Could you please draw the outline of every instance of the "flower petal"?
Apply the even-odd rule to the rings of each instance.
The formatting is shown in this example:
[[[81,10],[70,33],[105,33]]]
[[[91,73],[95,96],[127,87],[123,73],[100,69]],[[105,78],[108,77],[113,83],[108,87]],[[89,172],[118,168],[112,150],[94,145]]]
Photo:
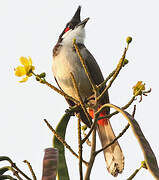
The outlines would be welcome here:
[[[36,70],[35,69],[35,66],[31,66],[32,71]]]
[[[139,87],[142,83],[142,81],[138,81],[136,85],[136,87]]]
[[[28,62],[31,67],[32,65],[32,60],[30,56],[28,59]]]
[[[19,80],[20,83],[25,82],[28,80],[28,76],[24,77],[20,82]]]
[[[26,71],[24,67],[22,66],[18,66],[15,70],[15,75],[19,77],[26,75]]]
[[[29,66],[29,62],[27,58],[25,57],[20,57],[20,59],[19,59],[21,64],[25,66]]]

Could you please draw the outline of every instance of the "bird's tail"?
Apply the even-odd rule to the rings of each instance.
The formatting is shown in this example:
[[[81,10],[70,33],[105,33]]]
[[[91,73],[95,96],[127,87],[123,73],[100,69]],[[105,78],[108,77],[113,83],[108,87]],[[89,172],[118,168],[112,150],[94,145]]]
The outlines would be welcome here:
[[[114,176],[116,176],[123,171],[124,167],[124,156],[120,146],[118,142],[119,141],[115,141],[115,143],[114,143],[103,151],[106,163],[107,168],[109,173],[110,173]],[[103,148],[114,140],[116,137],[113,130],[111,125],[108,119],[104,118],[99,120],[98,121],[98,128],[97,128],[101,143]],[[89,110],[89,113],[92,118],[94,118],[94,115],[92,110]],[[101,112],[99,116],[100,117],[102,117],[106,115],[106,112]]]
[[[124,158],[123,153],[119,144],[118,141],[114,141],[116,142],[110,146],[103,151],[108,171],[110,173],[114,176],[117,176],[119,172],[121,174],[124,168]],[[112,128],[110,123],[108,119],[107,121],[108,122],[103,125],[98,124],[98,132],[102,146],[103,147],[104,147],[108,144],[113,141],[116,136],[115,135]]]

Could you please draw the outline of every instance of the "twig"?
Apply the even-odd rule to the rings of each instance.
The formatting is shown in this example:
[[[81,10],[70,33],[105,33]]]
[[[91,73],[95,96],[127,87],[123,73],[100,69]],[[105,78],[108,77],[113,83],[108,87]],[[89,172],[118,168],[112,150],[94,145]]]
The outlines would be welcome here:
[[[93,93],[94,92],[96,91],[96,84],[95,86],[94,82],[91,77],[90,72],[89,72],[87,67],[85,61],[82,56],[77,45],[75,41],[76,41],[74,38],[73,43],[73,44],[75,48],[77,55],[78,55],[82,65],[88,78],[91,85],[93,89]]]
[[[124,110],[128,108],[134,101],[136,97],[137,96],[133,96],[127,104],[120,108]],[[114,112],[110,114],[105,116],[106,117],[99,117],[98,120],[105,118],[109,118],[109,119],[113,116],[119,113],[118,111],[114,111]]]
[[[91,140],[90,142],[89,138],[87,138],[86,142],[88,146],[92,147],[91,146]],[[86,137],[87,135],[83,130],[83,136]]]
[[[116,68],[114,71],[110,73],[108,77],[99,85],[98,84],[97,88],[100,89],[104,86],[105,86],[105,85],[109,79],[113,76],[116,71]]]
[[[78,101],[72,97],[68,95],[63,91],[57,88],[48,82],[44,79],[42,79],[43,84],[45,84],[52,89],[61,95],[68,99],[74,101],[72,102],[78,103]],[[39,78],[40,80],[41,78],[39,76],[32,71],[32,73],[34,76]]]
[[[94,129],[97,123],[98,119],[99,118],[96,118],[93,123],[88,133],[82,140],[82,144],[85,143],[85,142],[89,137]]]
[[[123,64],[126,54],[126,53],[128,49],[128,47],[126,48],[125,49],[121,59],[120,60],[115,71],[115,73],[114,73],[112,78],[109,83],[103,91],[97,98],[97,101],[99,101],[108,90],[111,86],[114,81],[118,75],[120,71],[122,68]]]
[[[113,141],[106,145],[106,146],[95,152],[95,156],[99,153],[106,149],[110,146],[114,144],[120,137],[122,137],[125,132],[126,132],[130,125],[128,123],[124,129],[123,129],[121,133],[119,133],[119,134],[116,138],[115,137]]]
[[[66,142],[63,138],[60,137],[49,123],[45,118],[44,120],[45,122],[49,128],[56,137],[69,151],[75,156],[79,159],[79,157],[72,149]],[[84,160],[82,160],[83,163],[87,166],[88,166],[88,162],[87,162]]]
[[[77,100],[70,96],[65,93],[57,88],[46,81],[45,84],[52,89],[55,90],[55,91],[63,96],[68,99],[71,100],[76,103],[79,103]]]
[[[77,114],[78,120],[78,137],[79,153],[79,168],[80,180],[83,180],[83,176],[82,161],[82,150],[81,135],[81,125],[80,118],[79,114]],[[87,110],[86,109],[83,101],[78,88],[75,78],[73,74],[74,73],[70,73],[71,75],[72,81],[75,89],[77,93],[78,97],[79,100],[83,110],[86,115],[86,116],[89,121],[90,124],[90,121]]]
[[[83,180],[83,175],[82,162],[82,150],[83,146],[82,148],[81,137],[81,124],[79,116],[78,118],[78,139],[79,153],[79,168],[80,180]]]
[[[11,167],[10,169],[13,173],[13,175],[17,177],[19,180],[24,180],[19,176],[18,171],[13,170],[15,169]]]
[[[123,129],[121,133],[119,133],[119,134],[116,138],[115,137],[113,141],[106,145],[106,146],[95,152],[95,156],[99,153],[106,149],[113,144],[121,137],[122,137],[125,132],[126,132],[130,125],[129,122],[124,129]],[[134,117],[136,110],[136,105],[134,105],[134,107],[132,115]]]
[[[24,171],[22,171],[17,167],[15,163],[13,163],[12,166],[13,167],[22,175],[28,180],[32,180],[24,173],[22,172]]]
[[[136,105],[134,105],[134,107],[132,115],[134,118],[136,110]]]
[[[1,156],[0,159],[2,161],[6,160],[11,164],[11,168],[12,166],[17,172],[18,170],[18,174],[19,173],[23,176],[28,180],[31,180],[24,172],[19,169],[16,165],[10,158],[5,156]]]
[[[13,172],[13,175],[17,177],[19,180],[23,180],[19,175],[17,171],[12,167],[8,166],[2,168],[6,170],[5,171],[9,170]],[[1,174],[0,176],[1,177]],[[1,179],[2,178],[0,178],[0,179]],[[14,178],[13,177],[13,179],[14,179]]]
[[[85,180],[90,180],[90,176],[91,172],[94,162],[95,158],[95,153],[94,155],[96,148],[96,127],[95,127],[92,134],[92,142],[91,155],[88,167],[86,171],[85,178]]]
[[[142,166],[141,167],[135,170],[135,172],[126,180],[132,180],[140,170],[141,170]]]
[[[132,104],[136,97],[137,96],[133,96],[129,102],[125,105],[122,107],[120,108],[124,110],[126,109]],[[112,117],[114,115],[120,113],[117,111],[114,112],[108,115],[108,118]]]
[[[78,97],[82,108],[86,116],[90,123],[91,125],[91,121],[88,114],[87,110],[81,97],[78,89],[77,84],[74,77],[72,73],[71,72],[72,81],[77,92]],[[88,138],[92,132],[95,126],[96,123],[95,120],[90,130],[86,136],[81,142],[82,145]]]
[[[116,69],[108,75],[108,77],[100,85],[97,86],[98,89],[101,89],[102,87],[105,86],[105,85],[107,82],[114,74],[116,72]],[[127,43],[127,47],[126,50],[128,50],[128,47],[129,47],[129,43]],[[124,67],[124,64],[123,64],[123,67]],[[124,62],[123,62],[124,63]]]
[[[26,163],[32,175],[33,179],[33,180],[37,180],[36,176],[30,163],[26,160],[25,160],[22,162]]]
[[[77,85],[77,83],[72,72],[71,74],[70,72],[73,84],[78,96],[80,103],[81,106],[91,126],[91,121],[89,117],[89,115],[83,101],[79,91],[79,89]]]

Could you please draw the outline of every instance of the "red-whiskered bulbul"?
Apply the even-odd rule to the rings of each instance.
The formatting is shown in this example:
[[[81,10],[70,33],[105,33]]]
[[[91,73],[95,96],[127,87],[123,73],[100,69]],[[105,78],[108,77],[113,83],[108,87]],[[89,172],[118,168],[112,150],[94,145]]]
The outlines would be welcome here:
[[[92,87],[88,78],[81,63],[73,45],[73,39],[76,38],[76,43],[85,62],[92,79],[96,85],[101,84],[104,80],[102,73],[96,61],[92,55],[87,49],[84,44],[85,32],[84,28],[89,18],[82,21],[80,19],[81,6],[79,6],[72,19],[66,25],[63,31],[59,37],[58,41],[53,50],[53,64],[52,68],[55,79],[60,89],[70,96],[78,100],[78,96],[74,87],[71,76],[72,72],[74,76],[83,101],[86,101],[87,98],[93,95]],[[121,149],[117,141],[108,148],[104,150],[104,155],[108,171],[114,176],[116,176],[123,171],[124,165],[124,157]],[[113,131],[110,123],[108,119],[104,118],[98,121],[98,127],[97,127],[102,146],[103,147],[111,142],[116,137]],[[82,121],[89,127],[91,126],[85,114],[81,109],[77,112]],[[108,91],[103,97],[100,102],[100,106],[106,103],[109,103]],[[100,114],[100,117],[104,116],[109,113],[110,109],[106,109],[105,111]],[[93,117],[93,110],[89,109],[88,111],[91,119]],[[70,100],[66,99],[70,106],[76,105]]]

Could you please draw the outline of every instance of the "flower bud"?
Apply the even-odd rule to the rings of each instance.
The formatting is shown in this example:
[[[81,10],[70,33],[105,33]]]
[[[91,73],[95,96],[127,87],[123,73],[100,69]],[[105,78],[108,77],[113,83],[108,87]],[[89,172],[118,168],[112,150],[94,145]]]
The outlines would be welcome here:
[[[81,130],[85,131],[87,128],[86,124],[85,126],[84,124],[82,127],[81,125]]]
[[[44,72],[40,74],[39,77],[41,78],[45,78],[46,77],[46,73]]]
[[[126,39],[126,41],[128,44],[131,43],[132,39],[132,37],[128,36]]]
[[[128,64],[129,61],[126,59],[124,59],[123,63],[123,67],[127,64]]]
[[[40,81],[40,78],[38,74],[36,77],[37,82],[38,81]]]

